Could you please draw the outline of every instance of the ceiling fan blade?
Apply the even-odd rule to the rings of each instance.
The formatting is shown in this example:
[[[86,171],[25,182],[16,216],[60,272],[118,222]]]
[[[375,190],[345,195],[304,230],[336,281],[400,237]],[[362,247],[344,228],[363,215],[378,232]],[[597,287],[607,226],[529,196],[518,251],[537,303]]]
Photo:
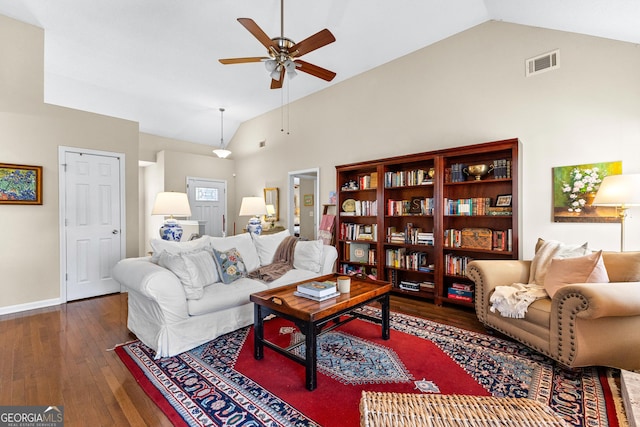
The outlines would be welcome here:
[[[327,29],[323,29],[317,33],[297,43],[290,48],[289,51],[293,57],[298,57],[324,46],[333,42],[336,40],[332,33]]]
[[[238,18],[237,20],[264,46],[266,47],[268,51],[271,51],[271,48],[278,48],[277,43],[272,40],[252,19],[248,18]]]
[[[219,62],[226,65],[231,64],[246,63],[261,62],[261,61],[269,59],[268,57],[245,57],[243,58],[231,58],[219,59]]]
[[[280,76],[278,80],[272,79],[270,87],[272,89],[278,89],[282,88],[285,71],[284,67],[281,67],[280,72]]]
[[[305,61],[300,60],[296,60],[296,69],[327,81],[332,81],[336,74],[336,73],[318,66],[309,63]]]

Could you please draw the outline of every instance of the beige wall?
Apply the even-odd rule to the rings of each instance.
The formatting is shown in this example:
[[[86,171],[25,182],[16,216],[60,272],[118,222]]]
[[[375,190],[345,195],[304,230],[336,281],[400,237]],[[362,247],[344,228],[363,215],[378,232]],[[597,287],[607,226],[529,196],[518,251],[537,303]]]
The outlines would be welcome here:
[[[187,177],[223,180],[227,183],[227,195],[235,195],[235,180],[234,176],[235,162],[229,159],[220,159],[211,154],[211,147],[205,151],[206,155],[177,151],[166,150],[167,147],[201,150],[202,145],[172,140],[151,135],[145,135],[144,147],[150,152],[156,149],[151,147],[156,143],[160,142],[157,149],[163,149],[157,153],[153,165],[142,168],[145,182],[145,187],[139,196],[145,200],[145,205],[141,221],[145,223],[143,241],[144,245],[141,249],[141,255],[150,251],[149,240],[158,237],[158,230],[164,218],[157,216],[150,216],[156,194],[161,191],[169,191],[186,192],[186,183]],[[227,218],[234,218],[237,213],[234,196],[227,196]],[[233,234],[233,221],[226,225],[228,234]]]
[[[336,188],[334,165],[514,137],[522,139],[523,176],[521,234],[523,258],[531,258],[537,236],[572,242],[589,241],[593,247],[615,250],[619,248],[619,224],[552,223],[551,218],[551,167],[622,159],[625,173],[640,173],[640,78],[640,48],[633,44],[498,22],[488,22],[289,105],[290,133],[281,132],[281,113],[278,109],[243,124],[230,143],[234,161],[209,158],[211,147],[138,133],[137,123],[43,104],[43,30],[0,16],[0,162],[44,165],[44,206],[0,206],[0,216],[5,226],[0,257],[3,279],[0,283],[0,313],[55,301],[59,296],[58,166],[57,151],[60,145],[126,153],[127,257],[144,252],[143,245],[158,229],[149,230],[146,211],[153,201],[151,194],[138,195],[138,175],[144,176],[139,188],[145,192],[183,188],[187,175],[228,180],[228,211],[240,230],[247,220],[236,216],[242,196],[261,195],[264,187],[280,187],[281,207],[287,206],[287,172],[320,167],[320,193],[316,203],[327,203],[328,193]],[[559,48],[561,69],[529,78],[524,77],[524,59]],[[634,208],[627,224],[627,250],[640,250],[640,209]],[[138,159],[155,162],[152,170],[138,170]],[[292,83],[302,85],[309,76],[302,75]],[[282,209],[281,225],[287,223],[287,209]],[[258,142],[266,139],[266,146],[258,149]],[[155,156],[163,157],[160,166]]]
[[[49,105],[43,104],[43,83],[44,35],[41,29],[0,16],[0,140],[0,162],[43,166],[43,206],[0,205],[0,217],[3,224],[2,244],[0,248],[0,269],[2,276],[0,283],[0,313],[53,304],[60,300],[60,267],[58,166],[58,146],[67,146],[121,153],[125,154],[127,244],[127,256],[138,254],[137,156],[138,130],[137,123]]]
[[[290,135],[280,132],[280,109],[243,123],[230,144],[237,162],[237,190],[246,192],[255,182],[248,176],[258,176],[276,186],[286,188],[287,171],[319,167],[321,180],[320,203],[325,203],[330,191],[336,188],[335,165],[515,137],[522,141],[521,241],[523,258],[531,258],[537,236],[574,243],[588,241],[592,247],[619,250],[620,224],[552,223],[552,194],[551,169],[556,166],[622,160],[624,173],[640,173],[640,77],[640,47],[634,44],[499,22],[488,22],[290,104]],[[526,59],[560,48],[560,69],[526,78],[524,64]],[[627,221],[627,250],[640,250],[640,209],[634,208],[633,217]],[[266,147],[258,150],[256,142],[266,138]],[[300,75],[292,84],[304,84]]]

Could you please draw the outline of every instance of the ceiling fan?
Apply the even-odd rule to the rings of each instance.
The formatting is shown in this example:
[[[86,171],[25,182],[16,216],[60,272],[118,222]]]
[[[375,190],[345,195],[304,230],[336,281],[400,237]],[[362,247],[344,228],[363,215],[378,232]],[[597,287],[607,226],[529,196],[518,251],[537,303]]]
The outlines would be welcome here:
[[[251,18],[241,18],[237,19],[262,45],[266,47],[269,55],[268,57],[253,57],[218,59],[223,64],[232,64],[256,62],[265,62],[265,66],[270,73],[271,79],[271,89],[278,89],[282,88],[285,72],[292,79],[298,70],[330,82],[336,76],[334,72],[298,59],[305,54],[336,41],[334,36],[328,29],[324,29],[313,35],[297,43],[288,38],[284,37],[284,17],[283,6],[284,0],[281,0],[281,37],[270,38]]]

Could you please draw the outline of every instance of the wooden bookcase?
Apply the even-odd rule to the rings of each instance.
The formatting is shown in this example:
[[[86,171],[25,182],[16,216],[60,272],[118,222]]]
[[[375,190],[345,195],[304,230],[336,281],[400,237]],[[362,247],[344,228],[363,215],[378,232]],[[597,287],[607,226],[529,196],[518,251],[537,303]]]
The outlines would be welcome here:
[[[510,139],[468,146],[336,166],[338,191],[336,239],[338,254],[338,272],[346,274],[360,274],[392,282],[394,293],[432,300],[439,305],[444,302],[472,306],[473,283],[465,276],[465,266],[471,259],[518,259],[518,139]],[[471,165],[483,165],[492,170],[477,178],[468,170]],[[495,206],[498,199],[507,206]]]

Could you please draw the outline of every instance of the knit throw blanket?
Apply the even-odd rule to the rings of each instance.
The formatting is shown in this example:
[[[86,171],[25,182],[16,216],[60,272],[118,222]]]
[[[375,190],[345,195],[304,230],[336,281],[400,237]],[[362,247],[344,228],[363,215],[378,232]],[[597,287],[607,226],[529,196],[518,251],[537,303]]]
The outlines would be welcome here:
[[[529,284],[515,283],[509,286],[497,286],[490,298],[491,305],[490,312],[499,312],[503,317],[518,318],[524,318],[530,304],[537,300],[548,296],[544,288],[543,282],[552,259],[556,255],[561,248],[560,242],[554,241],[545,241],[536,253],[532,262],[530,269]]]
[[[270,282],[277,279],[293,268],[295,246],[298,240],[295,236],[287,236],[279,245],[274,255],[272,263],[261,267],[254,271],[248,274],[248,278],[257,279],[266,282]]]

